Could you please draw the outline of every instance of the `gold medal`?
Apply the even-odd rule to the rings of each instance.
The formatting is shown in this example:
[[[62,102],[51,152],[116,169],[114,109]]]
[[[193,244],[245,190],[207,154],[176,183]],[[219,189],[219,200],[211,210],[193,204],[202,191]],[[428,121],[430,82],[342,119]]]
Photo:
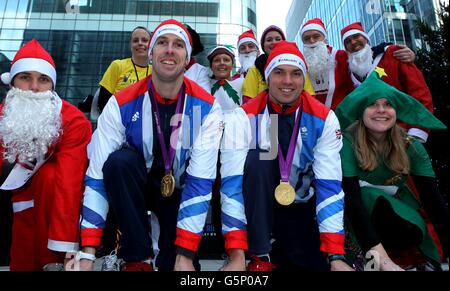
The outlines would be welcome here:
[[[278,203],[282,205],[287,206],[291,204],[295,201],[295,196],[296,194],[294,188],[287,182],[280,181],[280,183],[275,190],[275,197]]]
[[[173,193],[175,189],[175,179],[171,172],[167,173],[162,179],[161,184],[161,193],[163,197],[167,198],[171,196],[172,196]]]

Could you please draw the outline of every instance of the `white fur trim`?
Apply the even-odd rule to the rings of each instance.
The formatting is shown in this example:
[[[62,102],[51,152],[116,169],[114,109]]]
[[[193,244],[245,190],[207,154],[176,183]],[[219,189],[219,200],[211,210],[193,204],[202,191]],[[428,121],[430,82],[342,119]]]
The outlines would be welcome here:
[[[257,41],[257,40],[254,39],[249,37],[246,37],[244,38],[240,40],[239,39],[238,45],[238,49],[239,51],[239,47],[243,44],[247,42],[251,42],[255,44],[258,49],[259,49],[259,45]]]
[[[99,117],[100,113],[98,109],[98,103],[100,88],[98,88],[95,93],[93,99],[91,106],[90,116],[91,120],[96,121],[97,121],[98,117]]]
[[[47,245],[48,249],[59,252],[75,252],[79,250],[79,244],[74,242],[58,241],[49,239]]]
[[[189,60],[192,52],[192,47],[187,34],[180,26],[173,24],[168,24],[160,27],[154,32],[150,43],[149,50],[149,54],[151,54],[153,48],[158,38],[166,34],[173,34],[181,38],[184,42],[185,43],[188,56]]]
[[[8,72],[4,72],[6,73],[1,74],[1,80],[5,85],[9,85],[11,81],[11,74]]]
[[[54,88],[56,85],[56,71],[54,67],[48,62],[42,59],[34,58],[24,58],[20,59],[13,64],[11,68],[10,77],[11,81],[18,73],[30,71],[35,71],[48,76],[52,79]]]
[[[279,55],[273,59],[271,61],[268,65],[265,71],[265,77],[267,81],[271,72],[277,67],[281,65],[291,65],[297,67],[302,70],[304,76],[306,76],[307,71],[306,70],[306,66],[304,61],[298,56],[291,54],[283,54]]]
[[[27,201],[13,202],[12,207],[13,205],[13,213],[16,213],[21,212],[30,208],[33,208],[34,206],[34,200],[31,200]]]
[[[325,30],[321,25],[317,24],[309,24],[305,26],[304,26],[301,31],[301,35],[302,37],[304,33],[308,31],[315,30],[321,32],[327,39],[327,34]]]
[[[335,73],[336,67],[336,61],[337,63],[336,56],[337,50],[333,48],[332,49],[331,54],[331,58],[335,64],[328,72],[329,76],[329,86],[327,96],[325,101],[325,105],[329,108],[331,108],[336,87],[336,77]]]
[[[421,143],[425,143],[427,141],[428,137],[428,133],[418,128],[411,128],[408,130],[408,134],[417,138],[418,138]]]
[[[368,41],[370,40],[369,36],[364,32],[360,30],[354,29],[348,31],[343,35],[342,40],[343,44],[347,38],[354,35],[359,34],[363,35]]]

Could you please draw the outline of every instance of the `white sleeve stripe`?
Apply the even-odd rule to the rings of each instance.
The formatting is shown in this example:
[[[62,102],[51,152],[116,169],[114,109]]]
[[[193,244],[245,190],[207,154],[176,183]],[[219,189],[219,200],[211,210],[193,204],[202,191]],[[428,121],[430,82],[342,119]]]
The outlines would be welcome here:
[[[181,204],[180,205],[180,209],[185,208],[191,205],[208,201],[210,201],[212,197],[212,193],[210,193],[204,196],[198,196],[193,198],[186,201]]]
[[[81,225],[83,229],[94,229],[98,228],[98,227],[92,224],[86,220],[82,220]]]
[[[206,217],[207,213],[204,213],[199,215],[186,218],[180,221],[178,221],[177,226],[178,228],[192,232],[197,234],[201,234],[203,230]]]
[[[340,233],[344,231],[343,226],[343,211],[341,211],[321,222],[319,226],[319,231],[322,233],[326,232],[327,233]]]
[[[344,198],[344,192],[342,191],[336,195],[334,195],[325,200],[318,205],[317,205],[316,209],[316,213],[317,213],[321,212],[319,211],[331,204],[337,201],[345,199]]]
[[[90,209],[99,215],[106,221],[106,217],[108,213],[109,209],[109,204],[107,200],[100,194],[94,190],[89,187],[86,187],[86,190],[84,198],[83,206],[88,208]]]

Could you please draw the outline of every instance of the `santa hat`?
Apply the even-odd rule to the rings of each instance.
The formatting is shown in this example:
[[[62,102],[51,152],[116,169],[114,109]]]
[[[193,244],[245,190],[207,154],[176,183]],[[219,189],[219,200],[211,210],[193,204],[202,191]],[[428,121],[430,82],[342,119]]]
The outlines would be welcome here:
[[[298,48],[295,42],[281,41],[275,45],[270,53],[266,64],[265,71],[265,77],[267,81],[272,70],[279,66],[284,65],[291,65],[297,67],[302,71],[304,76],[306,76],[307,70],[307,66],[303,55]]]
[[[263,49],[264,51],[264,41],[267,34],[272,31],[275,31],[281,34],[282,40],[286,40],[286,38],[282,30],[282,29],[277,26],[273,25],[272,25],[268,27],[263,31],[261,38],[261,42],[260,42]]]
[[[214,48],[208,53],[207,58],[209,61],[211,65],[214,58],[214,57],[220,54],[226,54],[230,56],[233,61],[234,61],[235,57],[235,55],[232,49],[227,46],[223,45],[219,45]]]
[[[320,18],[315,18],[306,22],[303,26],[300,34],[302,37],[305,32],[315,30],[320,32],[321,33],[327,38],[327,34],[326,29],[324,24]]]
[[[255,36],[253,30],[249,29],[251,30],[246,31],[239,36],[237,46],[239,50],[239,48],[241,45],[247,42],[250,42],[254,44],[259,48],[259,45]]]
[[[344,43],[347,38],[354,35],[359,34],[363,35],[368,41],[369,39],[369,37],[365,31],[361,23],[362,22],[355,22],[345,27],[341,30],[341,34],[342,42]]]
[[[53,88],[56,84],[56,73],[55,64],[52,57],[50,55],[39,43],[36,39],[32,39],[18,50],[11,64],[11,68],[10,72],[3,73],[1,76],[1,81],[5,84],[9,85],[16,75],[22,72],[31,71],[35,71],[48,76],[53,82]]]
[[[183,40],[185,44],[188,56],[188,59],[190,59],[192,52],[192,48],[193,44],[192,39],[190,34],[184,25],[178,21],[173,19],[169,19],[160,23],[160,24],[154,31],[151,38],[149,48],[149,54],[151,54],[153,48],[158,38],[166,34],[173,34],[177,36]]]
[[[336,109],[335,112],[339,120],[341,126],[344,130],[356,120],[362,120],[362,116],[366,108],[377,101],[379,99],[384,98],[388,100],[391,105],[396,111],[397,119],[402,121],[410,125],[414,125],[430,129],[446,129],[446,126],[440,121],[421,103],[411,96],[404,93],[384,82],[380,77],[379,72],[385,72],[378,67],[374,72],[372,72],[366,80],[343,100]]]

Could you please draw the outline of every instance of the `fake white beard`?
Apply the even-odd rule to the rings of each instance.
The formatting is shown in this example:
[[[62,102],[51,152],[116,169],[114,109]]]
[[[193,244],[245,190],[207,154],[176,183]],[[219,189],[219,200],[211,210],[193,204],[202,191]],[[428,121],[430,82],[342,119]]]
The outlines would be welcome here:
[[[256,59],[258,55],[258,52],[256,51],[245,54],[239,54],[239,59],[241,66],[241,72],[247,72],[250,68],[253,64],[254,65]]]
[[[7,94],[4,103],[3,114],[0,118],[0,137],[5,150],[4,157],[8,162],[13,163],[17,160],[20,162],[32,162],[38,157],[46,154],[49,148],[59,137],[61,133],[61,120],[60,113],[56,107],[56,92],[49,91],[37,93],[30,91],[24,91],[17,88],[12,88]]]
[[[325,42],[321,41],[316,43],[312,45],[304,44],[304,54],[308,67],[308,72],[310,76],[311,80],[316,91],[326,90],[328,87],[329,70],[334,69],[335,63],[332,59],[327,46]],[[320,80],[320,84],[316,83],[315,80]]]
[[[349,54],[349,67],[352,73],[356,74],[356,75],[362,79],[364,79],[368,74],[371,71],[373,62],[373,53],[370,45],[366,43],[366,46],[361,50],[360,51]]]

